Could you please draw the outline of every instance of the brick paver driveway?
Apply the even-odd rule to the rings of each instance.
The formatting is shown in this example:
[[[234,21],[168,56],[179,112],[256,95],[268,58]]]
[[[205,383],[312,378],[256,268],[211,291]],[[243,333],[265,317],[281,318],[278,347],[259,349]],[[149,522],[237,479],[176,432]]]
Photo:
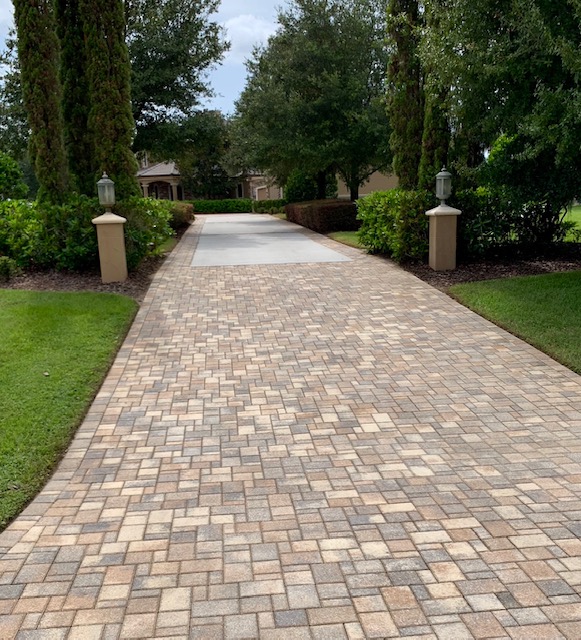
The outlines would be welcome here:
[[[59,470],[40,496],[0,538],[0,638],[127,638],[331,638],[508,638],[512,639],[581,638],[581,378],[391,264],[306,233],[352,260],[347,262],[285,265],[191,267],[201,221],[196,223],[161,270],[106,381]]]

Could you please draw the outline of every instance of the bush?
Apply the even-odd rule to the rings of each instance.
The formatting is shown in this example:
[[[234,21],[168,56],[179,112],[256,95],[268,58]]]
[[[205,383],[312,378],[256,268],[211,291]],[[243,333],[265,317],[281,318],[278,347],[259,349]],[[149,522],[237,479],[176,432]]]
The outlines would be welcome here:
[[[425,212],[435,206],[435,198],[430,192],[422,190],[410,191],[399,189],[394,189],[387,191],[376,192],[357,201],[358,217],[362,224],[358,234],[360,243],[371,252],[387,254],[397,262],[425,259],[428,253],[428,219]]]
[[[463,211],[458,220],[458,257],[468,259],[480,258],[493,254],[506,251],[524,251],[551,243],[564,241],[571,225],[562,220],[556,220],[551,212],[552,207],[542,202],[530,202],[522,203],[519,199],[515,199],[510,190],[479,187],[458,192],[450,199],[450,204]]]
[[[170,226],[175,231],[185,228],[194,220],[194,208],[192,204],[185,202],[172,201],[171,204],[171,213]]]
[[[168,200],[148,199],[137,197],[131,197],[115,205],[114,212],[128,219],[125,225],[125,240],[128,270],[135,269],[145,257],[160,255],[164,243],[174,235],[171,225],[173,202]]]
[[[301,225],[322,234],[326,234],[336,231],[348,231],[357,230],[360,225],[357,219],[357,210],[354,202],[343,200],[320,200],[311,202],[287,204],[284,208],[288,221]]]
[[[0,253],[14,260],[19,267],[79,271],[96,269],[98,265],[98,249],[96,229],[91,220],[102,214],[103,210],[97,199],[84,196],[74,196],[65,205],[54,205],[19,200],[0,202]],[[127,258],[129,269],[134,269],[145,256],[158,254],[161,246],[173,233],[169,225],[172,202],[138,198],[131,198],[117,204],[114,209],[116,213],[128,219],[125,228]]]
[[[267,213],[271,214],[284,212],[284,207],[287,203],[287,199],[276,199],[278,200],[273,200],[253,201],[253,212],[258,213]]]
[[[0,256],[0,282],[8,282],[13,276],[17,274],[19,270],[16,262],[12,259],[6,256]]]
[[[252,199],[239,198],[239,199],[205,200],[196,200],[192,201],[194,212],[199,213],[248,213],[252,212]]]

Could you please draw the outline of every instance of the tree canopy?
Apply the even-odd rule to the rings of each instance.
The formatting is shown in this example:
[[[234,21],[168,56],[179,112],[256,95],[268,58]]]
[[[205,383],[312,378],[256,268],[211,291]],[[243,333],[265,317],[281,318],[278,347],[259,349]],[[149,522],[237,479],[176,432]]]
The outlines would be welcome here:
[[[235,122],[238,143],[243,145],[242,155],[248,165],[269,172],[283,185],[293,169],[298,168],[318,176],[319,195],[325,194],[325,173],[338,171],[356,197],[358,188],[374,171],[390,167],[390,155],[386,144],[389,137],[389,122],[383,104],[387,58],[384,45],[385,21],[372,0],[297,0],[278,16],[279,29],[266,46],[255,50],[247,66],[249,76],[246,87],[237,103]]]
[[[212,94],[207,78],[207,72],[221,60],[229,45],[224,36],[223,28],[209,18],[220,5],[220,0],[125,0],[126,37],[131,63],[131,78],[133,115],[139,129],[156,123],[179,120],[191,114],[200,104],[201,99]]]

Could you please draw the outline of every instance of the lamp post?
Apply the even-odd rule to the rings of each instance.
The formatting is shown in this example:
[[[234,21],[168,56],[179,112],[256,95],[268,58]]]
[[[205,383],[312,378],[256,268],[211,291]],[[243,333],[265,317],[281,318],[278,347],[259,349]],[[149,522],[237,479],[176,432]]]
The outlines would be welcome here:
[[[436,196],[440,201],[441,204],[444,205],[451,195],[452,189],[451,173],[447,171],[444,166],[441,171],[436,175]]]
[[[461,211],[447,205],[446,202],[452,194],[452,175],[443,167],[436,177],[436,196],[440,201],[440,205],[425,213],[429,218],[429,264],[431,268],[437,271],[452,270],[456,269],[457,219]]]
[[[105,172],[104,172],[101,179],[97,183],[98,198],[101,205],[106,208],[107,212],[110,212],[115,203],[115,186],[113,181],[109,178]]]
[[[124,234],[124,226],[126,219],[113,213],[111,209],[115,203],[115,184],[104,172],[97,184],[99,203],[106,209],[106,213],[92,220],[96,226],[97,230],[101,275],[103,283],[122,282],[126,280],[128,275],[126,257]]]

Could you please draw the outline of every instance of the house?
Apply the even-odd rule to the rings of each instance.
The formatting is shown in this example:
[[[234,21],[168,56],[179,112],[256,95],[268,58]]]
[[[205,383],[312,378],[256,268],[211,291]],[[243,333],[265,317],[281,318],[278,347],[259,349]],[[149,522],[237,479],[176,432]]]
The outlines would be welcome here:
[[[144,197],[151,197],[160,199],[177,200],[191,199],[191,195],[184,191],[181,182],[181,177],[176,163],[172,161],[149,164],[146,156],[137,175]],[[235,185],[232,190],[230,198],[248,198],[259,201],[280,199],[284,197],[282,187],[278,186],[269,178],[260,173],[251,171],[247,173],[241,173],[234,177]],[[360,189],[360,198],[375,191],[392,189],[398,186],[397,177],[392,174],[387,175],[375,171]],[[342,199],[348,199],[350,195],[349,187],[338,177],[338,197]]]
[[[157,199],[178,200],[184,200],[184,195],[179,170],[174,162],[160,162],[149,165],[146,157],[137,173],[137,178],[143,193],[144,197],[152,197]]]

